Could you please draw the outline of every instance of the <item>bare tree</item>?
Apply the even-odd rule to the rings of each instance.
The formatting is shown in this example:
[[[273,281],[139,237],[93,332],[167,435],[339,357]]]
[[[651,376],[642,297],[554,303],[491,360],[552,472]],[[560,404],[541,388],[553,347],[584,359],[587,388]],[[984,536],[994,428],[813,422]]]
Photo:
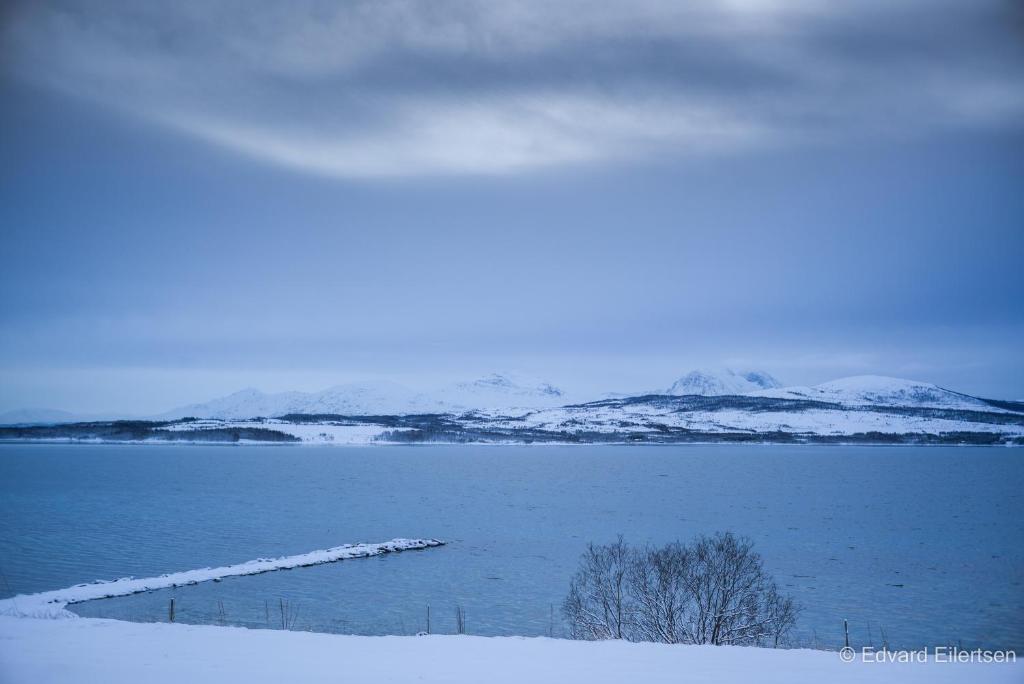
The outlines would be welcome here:
[[[737,538],[731,532],[710,537],[700,537],[692,546],[692,563],[688,571],[686,581],[695,608],[689,626],[690,642],[700,644],[760,644],[770,632],[768,602],[769,596],[775,593],[774,584],[764,573],[760,556],[752,550],[753,543],[748,538]]]
[[[773,581],[767,599],[767,607],[770,618],[768,623],[769,627],[766,637],[765,644],[770,645],[775,648],[779,648],[787,643],[789,633],[795,625],[800,609],[792,597],[780,594]]]
[[[562,608],[574,639],[626,639],[669,643],[755,645],[781,646],[794,625],[798,609],[792,598],[781,595],[774,581],[764,572],[762,560],[749,539],[722,532],[712,537],[699,537],[686,546],[677,542],[658,549],[633,550],[620,539],[614,544],[606,546],[588,545]]]
[[[647,549],[633,554],[629,575],[630,596],[635,604],[634,617],[635,636],[637,640],[670,643],[683,643],[689,641],[685,628],[689,605],[689,597],[684,579],[691,561],[689,549],[677,542],[658,549]]]
[[[627,593],[627,578],[633,553],[620,536],[615,543],[603,546],[589,544],[580,561],[580,568],[572,580],[569,593],[563,604],[563,611],[568,620],[571,636],[576,639],[621,639],[630,638],[630,629],[633,623],[633,609]]]

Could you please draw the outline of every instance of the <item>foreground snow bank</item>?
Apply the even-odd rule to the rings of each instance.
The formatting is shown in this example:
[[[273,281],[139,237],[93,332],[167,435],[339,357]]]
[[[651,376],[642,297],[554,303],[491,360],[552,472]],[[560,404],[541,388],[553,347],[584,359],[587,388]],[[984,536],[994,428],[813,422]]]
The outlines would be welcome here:
[[[315,565],[409,550],[417,550],[444,545],[444,542],[434,539],[410,539],[398,538],[387,542],[351,544],[290,556],[268,559],[258,559],[235,565],[191,570],[147,578],[129,577],[111,581],[100,581],[36,594],[22,595],[0,601],[0,615],[43,618],[77,617],[65,609],[67,605],[95,599],[129,595],[146,591],[193,584],[234,576],[251,575],[274,571]]]
[[[174,624],[145,624],[103,620],[37,620],[0,617],[0,682],[83,682],[169,684],[289,682],[436,682],[476,684],[543,682],[600,684],[632,681],[732,683],[737,682],[838,684],[898,682],[985,684],[1022,681],[1024,669],[1020,664],[843,663],[835,652],[604,642],[585,642],[543,638],[447,636],[411,637],[366,637]]]

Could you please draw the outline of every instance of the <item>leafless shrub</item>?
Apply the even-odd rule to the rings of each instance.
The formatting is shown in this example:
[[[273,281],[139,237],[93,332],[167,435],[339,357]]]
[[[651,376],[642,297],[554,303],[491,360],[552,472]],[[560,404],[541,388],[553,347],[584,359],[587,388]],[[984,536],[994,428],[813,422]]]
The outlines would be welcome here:
[[[563,611],[567,617],[572,638],[593,640],[630,638],[629,630],[633,623],[632,605],[627,594],[628,588],[627,580],[633,553],[620,537],[615,543],[604,546],[589,544],[580,561],[580,567],[572,581],[569,594],[563,604]]]
[[[299,605],[293,605],[290,601],[283,598],[279,598],[279,604],[281,625],[281,629],[286,630],[290,630],[294,628],[298,618],[299,612]]]
[[[686,622],[690,599],[687,582],[691,555],[690,549],[677,542],[658,549],[635,550],[631,555],[629,579],[629,592],[635,607],[630,613],[634,618],[630,636],[635,640],[669,643],[690,643]]]
[[[219,600],[217,602],[217,608],[216,619],[217,623],[221,625],[225,625],[227,621],[226,612],[223,601]]]
[[[689,544],[673,543],[660,548],[632,549],[620,539],[608,546],[588,545],[562,608],[573,639],[622,639],[668,643],[782,646],[795,623],[798,609],[792,598],[781,594],[772,578],[764,572],[762,560],[749,539],[726,533],[697,538]]]
[[[465,610],[461,605],[457,605],[455,609],[456,629],[456,634],[466,634],[465,615]]]
[[[777,648],[787,645],[790,632],[795,625],[800,609],[791,596],[780,594],[776,584],[772,581],[767,604],[769,618],[764,645],[768,645],[769,640],[771,646]]]

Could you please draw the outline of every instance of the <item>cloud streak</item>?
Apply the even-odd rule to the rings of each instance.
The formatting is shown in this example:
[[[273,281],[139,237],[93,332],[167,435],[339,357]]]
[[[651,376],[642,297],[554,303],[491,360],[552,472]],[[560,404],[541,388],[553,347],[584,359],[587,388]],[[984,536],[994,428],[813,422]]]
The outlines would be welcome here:
[[[839,7],[837,3],[721,0],[707,3],[631,2],[467,2],[242,3],[225,1],[141,5],[135,3],[29,4],[9,12],[3,31],[10,55],[7,67],[21,79],[110,106],[250,157],[305,172],[345,178],[522,173],[536,168],[592,165],[735,152],[771,146],[886,136],[922,135],[951,126],[1010,126],[1024,114],[1024,80],[1019,11],[1002,2],[863,2]]]

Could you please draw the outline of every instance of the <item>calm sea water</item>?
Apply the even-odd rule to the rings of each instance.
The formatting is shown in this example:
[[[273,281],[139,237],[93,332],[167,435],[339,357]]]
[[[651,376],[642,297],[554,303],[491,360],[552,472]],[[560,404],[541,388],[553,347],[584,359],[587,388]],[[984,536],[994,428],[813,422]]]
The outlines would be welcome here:
[[[58,588],[93,579],[149,575],[395,537],[439,537],[451,543],[443,548],[241,578],[77,605],[79,614],[146,621],[166,619],[168,599],[175,596],[178,621],[280,627],[280,601],[287,600],[297,629],[366,634],[412,633],[424,629],[428,604],[433,632],[455,631],[455,606],[464,607],[468,632],[487,635],[564,633],[558,609],[584,544],[623,537],[635,543],[661,543],[725,529],[753,537],[770,571],[803,605],[798,637],[806,643],[841,644],[842,619],[848,618],[855,643],[880,642],[882,628],[892,646],[913,647],[949,643],[1021,650],[1024,645],[1024,451],[1014,449],[712,446],[654,447],[396,447],[356,448],[156,446],[7,445],[0,447],[0,592],[6,595]]]

